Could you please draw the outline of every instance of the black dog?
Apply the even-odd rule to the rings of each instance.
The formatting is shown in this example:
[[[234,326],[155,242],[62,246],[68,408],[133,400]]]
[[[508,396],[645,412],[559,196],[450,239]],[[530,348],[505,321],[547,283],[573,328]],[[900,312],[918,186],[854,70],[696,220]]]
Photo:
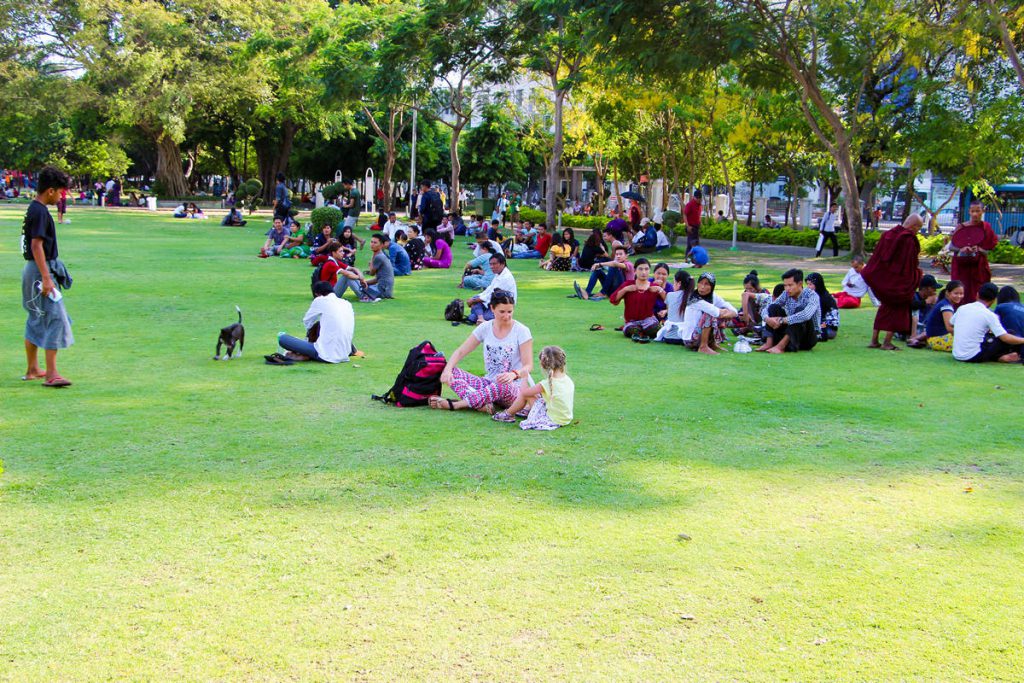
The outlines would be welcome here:
[[[245,329],[242,323],[242,314],[240,309],[236,304],[235,308],[238,313],[238,322],[221,329],[215,352],[214,360],[230,360],[234,355],[235,344],[239,346],[237,357],[241,357],[244,344]],[[226,346],[226,354],[221,358],[221,345]]]

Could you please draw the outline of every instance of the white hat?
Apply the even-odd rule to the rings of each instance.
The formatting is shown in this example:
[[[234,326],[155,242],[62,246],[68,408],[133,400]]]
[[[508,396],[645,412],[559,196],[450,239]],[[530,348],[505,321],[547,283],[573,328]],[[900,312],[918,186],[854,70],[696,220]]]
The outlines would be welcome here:
[[[650,223],[650,219],[647,217],[643,217],[640,222],[640,227],[645,226]]]

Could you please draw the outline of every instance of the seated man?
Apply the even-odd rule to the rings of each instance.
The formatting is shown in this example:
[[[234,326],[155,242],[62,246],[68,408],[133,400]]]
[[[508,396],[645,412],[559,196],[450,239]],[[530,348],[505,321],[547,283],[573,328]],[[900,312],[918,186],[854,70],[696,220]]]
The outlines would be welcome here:
[[[387,254],[393,266],[395,276],[407,276],[411,274],[412,269],[410,259],[405,249],[385,234],[382,234]],[[400,230],[396,233],[401,233],[404,237],[404,232]],[[372,238],[371,240],[371,249],[372,247]]]
[[[839,309],[851,309],[860,307],[862,298],[867,294],[875,306],[880,304],[860,274],[866,265],[861,257],[852,257],[851,262],[851,267],[847,272],[841,284],[842,290],[833,296]]]
[[[526,223],[530,226],[528,230],[521,231],[523,238],[528,242],[532,234],[535,238],[532,248],[527,249],[513,254],[513,258],[517,258],[540,259],[545,257],[550,247],[552,237],[549,233],[545,224],[539,224],[535,230],[528,220]]]
[[[1021,303],[1018,291],[1013,286],[1004,286],[999,291],[995,311],[1003,326],[1009,333],[1019,336],[1024,336],[1024,307]]]
[[[233,207],[221,222],[221,226],[231,226],[238,227],[245,226],[247,222],[243,217],[242,213],[238,209]]]
[[[289,231],[285,229],[283,219],[279,217],[275,217],[273,223],[273,227],[266,233],[267,239],[261,250],[259,257],[264,258],[275,255],[280,254],[289,236]]]
[[[478,257],[483,253],[482,245],[487,244],[490,246],[489,250],[485,253],[492,254],[502,252],[502,248],[499,243],[489,238],[488,237],[486,232],[478,232],[476,236],[476,243],[473,250],[474,257]]]
[[[386,234],[393,242],[395,239],[395,235],[397,231],[402,229],[403,225],[397,220],[396,213],[393,211],[387,214],[387,220],[381,227],[382,232]]]
[[[335,288],[335,292],[340,299],[350,285],[359,298],[359,302],[368,303],[375,302],[385,298],[389,299],[393,298],[394,273],[393,268],[384,248],[383,235],[375,234],[371,238],[370,243],[372,254],[371,261],[368,271],[372,278],[368,280],[363,277],[353,278],[339,274],[338,282]]]
[[[764,331],[767,340],[756,351],[776,353],[804,351],[812,349],[817,343],[821,326],[820,315],[820,301],[816,292],[804,286],[803,272],[798,269],[790,269],[783,274],[784,292],[769,306]]]
[[[924,322],[937,300],[938,281],[930,274],[924,274],[921,279],[911,304],[912,318],[911,336],[919,335],[924,332]]]
[[[490,258],[493,253],[500,253],[492,248],[492,242],[484,240],[477,246],[480,254],[469,261],[464,268],[463,277],[458,287],[462,288],[480,290],[484,289],[490,284],[494,277],[494,273],[490,266]]]
[[[318,282],[314,287],[314,299],[303,318],[303,323],[307,331],[319,322],[319,334],[313,343],[280,332],[277,343],[289,353],[289,357],[295,360],[311,360],[328,363],[348,362],[349,356],[357,353],[352,343],[354,332],[354,311],[349,303],[337,297],[328,282]]]
[[[584,290],[580,290],[578,284],[574,282],[577,296],[585,300],[598,300],[610,295],[624,282],[634,278],[634,266],[628,259],[626,248],[619,244],[613,250],[613,259],[609,261],[598,262],[593,265],[589,282]],[[601,293],[595,296],[592,291],[599,281],[601,285]]]
[[[516,283],[512,273],[507,266],[507,262],[503,254],[497,253],[491,256],[489,260],[489,266],[495,276],[482,292],[466,301],[470,309],[470,313],[467,319],[473,323],[480,324],[495,317],[490,307],[491,297],[495,291],[500,290],[510,293],[514,301],[518,301]]]
[[[998,297],[999,289],[994,283],[989,282],[980,287],[977,302],[961,305],[954,313],[951,320],[953,327],[953,356],[956,360],[974,363],[995,361],[1012,363],[1021,361],[1020,350],[1024,342],[1024,338],[1007,332],[997,315],[989,308]]]

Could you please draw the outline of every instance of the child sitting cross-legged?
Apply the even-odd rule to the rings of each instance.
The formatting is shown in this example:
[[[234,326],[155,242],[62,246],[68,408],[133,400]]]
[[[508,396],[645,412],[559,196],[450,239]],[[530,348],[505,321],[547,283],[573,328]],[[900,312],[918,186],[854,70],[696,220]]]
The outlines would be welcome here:
[[[527,417],[519,426],[524,430],[539,430],[550,431],[569,424],[573,418],[574,382],[565,374],[566,356],[564,350],[557,346],[548,346],[543,348],[539,355],[540,366],[546,372],[547,378],[528,388],[521,389],[517,398],[506,410],[493,415],[492,419],[501,422],[515,422],[515,415],[521,415],[526,406],[528,399],[535,399]]]

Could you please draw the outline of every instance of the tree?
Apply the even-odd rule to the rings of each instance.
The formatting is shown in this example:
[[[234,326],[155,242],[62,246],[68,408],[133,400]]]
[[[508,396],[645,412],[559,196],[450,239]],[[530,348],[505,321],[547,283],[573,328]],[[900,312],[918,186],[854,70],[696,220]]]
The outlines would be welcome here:
[[[512,120],[498,105],[484,106],[482,122],[466,134],[464,145],[464,171],[467,181],[481,185],[484,197],[488,197],[488,185],[523,177],[527,161],[526,155],[520,148],[516,130]]]
[[[421,94],[415,105],[422,111],[445,112],[440,121],[451,129],[450,149],[451,181],[449,195],[456,203],[460,190],[461,165],[458,150],[461,135],[472,119],[474,108],[471,86],[503,80],[509,76],[514,66],[511,53],[510,3],[506,0],[495,3],[482,3],[471,0],[425,0],[403,21],[394,23],[388,33],[387,44],[401,47],[387,52],[383,64],[394,73],[408,74]],[[391,87],[393,91],[407,86],[396,80]]]

